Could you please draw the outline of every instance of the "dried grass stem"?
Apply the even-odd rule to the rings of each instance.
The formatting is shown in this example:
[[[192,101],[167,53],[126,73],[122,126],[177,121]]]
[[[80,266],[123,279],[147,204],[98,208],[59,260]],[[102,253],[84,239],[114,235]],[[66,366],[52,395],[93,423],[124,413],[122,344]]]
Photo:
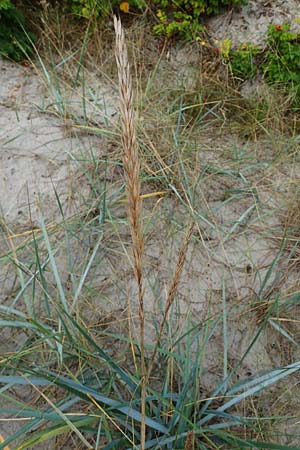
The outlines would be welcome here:
[[[141,375],[141,411],[142,415],[141,430],[141,450],[145,449],[145,420],[146,384],[145,345],[144,338],[145,332],[144,298],[142,268],[142,261],[144,246],[143,234],[141,227],[141,214],[142,208],[140,180],[140,166],[136,136],[133,105],[133,97],[132,82],[124,33],[120,20],[114,17],[114,23],[116,38],[116,46],[115,53],[118,70],[122,132],[122,140],[124,152],[123,158],[127,192],[127,213],[129,222],[132,241],[133,260],[134,272],[138,287],[140,328]]]

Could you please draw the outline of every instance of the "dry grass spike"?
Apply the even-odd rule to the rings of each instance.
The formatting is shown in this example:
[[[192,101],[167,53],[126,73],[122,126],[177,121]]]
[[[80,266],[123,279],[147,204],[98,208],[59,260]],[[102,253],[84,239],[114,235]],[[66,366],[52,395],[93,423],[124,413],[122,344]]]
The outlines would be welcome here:
[[[181,247],[178,256],[172,279],[168,291],[167,296],[166,303],[163,316],[160,326],[156,342],[149,365],[147,374],[147,378],[149,378],[151,373],[158,348],[165,324],[167,320],[170,309],[175,299],[175,296],[177,291],[185,261],[186,256],[189,244],[193,234],[194,224],[192,220],[186,233]]]
[[[124,33],[120,19],[114,18],[114,23],[116,38],[116,46],[115,53],[118,71],[122,133],[122,140],[124,152],[123,160],[127,191],[127,214],[130,226],[132,242],[134,272],[138,287],[139,303],[140,335],[141,369],[142,380],[141,385],[141,411],[142,415],[141,428],[141,442],[140,446],[141,450],[145,449],[145,412],[146,384],[145,345],[144,339],[145,331],[144,297],[142,267],[142,261],[144,245],[143,235],[141,227],[141,216],[142,206],[140,180],[140,166],[135,128],[133,104],[133,97],[132,82]]]

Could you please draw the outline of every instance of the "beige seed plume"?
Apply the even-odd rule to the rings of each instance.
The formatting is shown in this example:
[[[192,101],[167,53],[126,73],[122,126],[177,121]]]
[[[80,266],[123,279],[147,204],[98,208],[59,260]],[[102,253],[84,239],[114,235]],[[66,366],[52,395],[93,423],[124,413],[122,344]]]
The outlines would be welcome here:
[[[122,132],[122,140],[124,152],[124,157],[123,157],[127,191],[127,213],[129,221],[132,241],[133,261],[135,276],[138,287],[139,305],[140,333],[141,378],[141,428],[140,449],[145,450],[146,430],[145,422],[146,412],[146,383],[147,373],[145,361],[145,324],[142,269],[142,260],[144,245],[143,236],[141,226],[141,215],[142,205],[140,193],[140,167],[134,119],[132,82],[124,33],[120,20],[114,17],[114,23],[116,38],[116,46],[115,53],[118,70]]]
[[[128,213],[132,238],[135,274],[140,287],[142,280],[142,257],[144,244],[142,234],[140,222],[141,211],[142,205],[140,193],[140,166],[137,145],[134,118],[132,84],[127,49],[125,42],[124,32],[120,21],[114,16],[114,22],[116,37],[116,59],[118,70],[120,101],[121,118],[122,124],[122,140],[124,151],[123,161],[127,187]]]

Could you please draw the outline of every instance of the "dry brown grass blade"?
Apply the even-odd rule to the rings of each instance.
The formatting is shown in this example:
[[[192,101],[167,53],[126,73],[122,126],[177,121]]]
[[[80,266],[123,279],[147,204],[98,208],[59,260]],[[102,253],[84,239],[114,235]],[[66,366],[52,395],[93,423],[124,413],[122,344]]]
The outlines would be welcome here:
[[[114,23],[116,38],[116,46],[115,53],[118,71],[120,99],[121,120],[122,124],[122,140],[124,151],[124,170],[126,179],[127,193],[127,213],[129,221],[132,241],[133,259],[134,272],[138,287],[139,303],[140,335],[141,369],[141,411],[142,415],[141,430],[141,441],[140,446],[141,450],[145,449],[145,415],[146,383],[145,346],[144,340],[145,330],[144,299],[142,271],[142,262],[144,243],[141,225],[141,218],[142,202],[140,192],[140,166],[136,136],[133,105],[133,97],[132,82],[124,33],[120,20],[114,16]]]
[[[193,234],[194,222],[192,222],[189,227],[185,236],[183,243],[179,252],[177,261],[173,276],[168,291],[167,297],[166,304],[163,317],[160,326],[159,332],[148,369],[147,376],[147,380],[151,373],[163,330],[165,324],[171,307],[174,301],[180,280],[182,272],[189,243]]]

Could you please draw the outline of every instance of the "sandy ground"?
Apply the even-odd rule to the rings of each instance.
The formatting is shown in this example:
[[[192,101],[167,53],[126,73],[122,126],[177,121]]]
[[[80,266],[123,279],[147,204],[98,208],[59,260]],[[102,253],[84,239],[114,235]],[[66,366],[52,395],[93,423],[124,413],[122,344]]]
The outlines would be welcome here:
[[[270,24],[279,24],[290,21],[292,30],[299,29],[299,23],[298,19],[300,18],[299,3],[297,0],[249,0],[246,5],[237,10],[233,9],[226,13],[217,17],[209,19],[209,29],[216,38],[220,40],[227,38],[232,39],[233,46],[237,46],[241,43],[246,42],[250,42],[256,45],[263,46],[265,41],[265,35]]]
[[[57,199],[58,196],[66,219],[83,211],[86,207],[86,201],[91,188],[82,182],[86,168],[84,163],[79,164],[78,159],[89,159],[90,148],[94,147],[99,155],[107,151],[101,139],[88,134],[70,133],[65,121],[60,119],[51,106],[53,98],[41,79],[30,68],[0,59],[0,190],[1,194],[0,203],[2,229],[0,240],[0,252],[2,256],[12,250],[25,238],[27,230],[40,226],[40,220],[42,216],[47,224],[62,220]],[[111,97],[112,88],[104,87],[93,77],[93,96],[91,102],[87,104],[85,111],[91,121],[96,119],[98,124],[108,123],[116,113],[115,107],[110,106],[106,95],[108,91]],[[8,305],[15,289],[19,287],[13,266],[2,260],[0,268],[0,303]],[[26,337],[23,333],[11,334],[4,329],[1,333],[1,350],[6,352],[20,345]],[[81,95],[74,90],[69,96],[66,92],[64,98],[67,106],[75,116],[78,124],[83,113]],[[2,421],[0,425],[0,433],[6,436],[10,435],[20,427],[21,421]],[[67,280],[66,260],[61,256],[59,263],[62,279]],[[51,441],[38,449],[52,449]],[[18,308],[24,311],[24,305],[18,303]],[[31,259],[29,253],[23,261]],[[19,391],[20,398],[27,400]]]
[[[226,285],[226,299],[229,309],[234,309],[239,315],[245,306],[243,302],[252,295],[254,304],[263,280],[278,251],[278,245],[264,230],[279,230],[283,219],[276,215],[290,194],[290,187],[286,180],[298,168],[291,160],[276,169],[269,167],[267,155],[272,155],[279,143],[261,142],[234,143],[240,154],[240,170],[243,175],[235,180],[225,174],[207,176],[199,191],[199,210],[204,203],[214,226],[209,226],[203,221],[203,226],[195,230],[195,237],[190,246],[179,292],[182,316],[189,310],[196,320],[204,320],[209,308],[217,312],[222,309],[223,286]],[[84,209],[90,188],[83,183],[83,168],[79,161],[81,156],[89,153],[92,146],[100,154],[105,154],[105,142],[101,137],[70,133],[67,120],[62,121],[51,107],[52,99],[44,83],[31,69],[0,59],[0,209],[4,225],[0,243],[1,254],[11,248],[11,244],[5,237],[39,226],[41,215],[47,223],[53,223],[60,218],[56,195],[60,198],[66,215],[70,217]],[[295,1],[250,1],[248,5],[235,12],[226,13],[210,20],[210,28],[217,39],[231,37],[234,43],[247,41],[260,44],[268,24],[297,19],[299,3]],[[155,268],[155,275],[150,268],[149,277],[153,286],[158,286],[162,292],[166,290],[182,237],[171,233],[172,221],[181,222],[185,212],[171,199],[166,198],[159,206],[165,222],[153,223],[153,230],[158,224],[163,230],[149,238],[146,248],[146,266]],[[127,264],[127,256],[116,252],[118,258],[112,258],[110,267],[93,271],[91,283],[107,298],[114,299],[117,279],[123,293],[118,299],[118,306],[113,300],[103,305],[100,297],[87,314],[93,313],[95,323],[104,312],[120,314],[126,308],[128,295],[134,296],[134,283],[125,273],[119,278],[120,268]],[[92,74],[89,81],[90,103],[83,114],[80,92],[67,93],[67,110],[79,121],[86,113],[92,122],[108,127],[117,116],[117,93],[115,87],[102,85]],[[255,350],[244,361],[241,373],[245,375],[290,362],[289,355],[282,353],[282,338],[271,326],[258,342]],[[231,365],[238,360],[249,344],[259,321],[245,316],[236,323],[233,315],[228,337]],[[225,150],[233,147],[231,136],[225,141],[208,135],[202,142],[199,159],[209,165],[222,161],[222,169],[230,171],[233,163],[229,158],[227,168],[223,155]],[[207,388],[213,387],[220,361],[222,348],[222,337],[212,341],[207,365],[206,380]],[[15,276],[5,264],[0,266],[1,302],[7,302],[15,284]],[[263,151],[267,154],[260,170],[252,169],[243,154],[259,154]],[[298,288],[297,273],[291,272],[280,288],[287,291]],[[153,304],[153,291],[148,287],[146,291],[148,313],[159,313],[162,304]],[[18,429],[19,422],[0,422],[0,434],[9,435]],[[224,203],[224,190],[232,193],[235,188],[241,190],[233,202]],[[183,59],[174,52],[174,68]],[[294,361],[299,350],[293,347],[292,351]],[[39,450],[54,448],[50,442]],[[169,231],[163,228],[169,219],[171,226]],[[67,272],[62,258],[61,270]],[[151,340],[152,332],[150,328],[147,338]],[[198,245],[205,239],[205,246]]]

